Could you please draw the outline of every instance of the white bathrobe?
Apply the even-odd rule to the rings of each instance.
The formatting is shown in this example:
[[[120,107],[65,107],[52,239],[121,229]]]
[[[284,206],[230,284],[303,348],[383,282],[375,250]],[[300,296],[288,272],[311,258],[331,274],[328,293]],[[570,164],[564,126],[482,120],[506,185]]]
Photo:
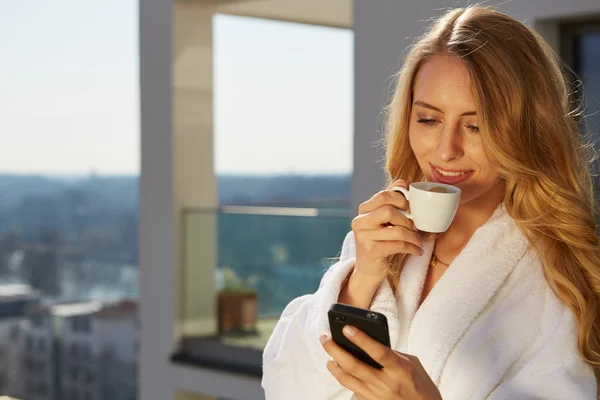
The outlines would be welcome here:
[[[419,308],[419,303],[434,243],[426,243],[424,256],[409,256],[401,274],[399,296],[396,300],[387,281],[381,283],[370,308],[387,316],[392,349],[417,356],[445,400],[488,399],[492,400],[517,399],[597,400],[597,384],[592,368],[583,361],[576,347],[577,334],[575,317],[555,296],[544,278],[540,261],[510,217],[499,207],[488,221],[476,231],[469,242],[440,279]],[[327,271],[316,293],[296,298],[286,307],[264,351],[262,384],[267,400],[355,400],[353,393],[339,384],[326,368],[328,356],[319,342],[319,335],[330,332],[327,315],[330,306],[337,301],[341,283],[353,267],[355,260],[354,238],[351,232],[344,241],[340,260]]]

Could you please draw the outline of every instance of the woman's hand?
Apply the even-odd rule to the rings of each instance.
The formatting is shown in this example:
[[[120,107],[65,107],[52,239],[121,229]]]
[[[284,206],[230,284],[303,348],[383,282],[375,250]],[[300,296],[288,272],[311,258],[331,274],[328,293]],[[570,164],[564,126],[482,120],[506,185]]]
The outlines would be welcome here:
[[[385,190],[379,192],[359,206],[358,215],[351,223],[356,245],[356,263],[354,273],[366,279],[382,281],[388,275],[389,261],[389,256],[399,253],[409,253],[419,256],[423,254],[423,239],[414,226],[413,222],[398,210],[408,210],[408,203],[406,199],[401,193]],[[406,181],[398,180],[393,185],[407,187]]]
[[[359,400],[441,400],[442,398],[437,388],[417,358],[413,356],[397,352],[379,343],[355,327],[345,326],[344,331],[345,336],[368,354],[384,368],[378,370],[359,360],[344,350],[324,334],[321,339],[324,348],[331,357],[327,365],[328,370],[333,374],[340,384],[354,392]]]

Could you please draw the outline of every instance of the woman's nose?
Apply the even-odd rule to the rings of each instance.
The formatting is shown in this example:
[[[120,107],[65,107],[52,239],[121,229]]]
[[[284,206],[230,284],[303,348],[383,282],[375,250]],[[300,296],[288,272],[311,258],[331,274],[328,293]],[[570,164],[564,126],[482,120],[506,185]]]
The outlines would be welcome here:
[[[440,159],[447,162],[456,159],[460,158],[463,154],[462,138],[460,132],[457,127],[445,126],[440,135],[437,150],[437,154],[439,155]]]

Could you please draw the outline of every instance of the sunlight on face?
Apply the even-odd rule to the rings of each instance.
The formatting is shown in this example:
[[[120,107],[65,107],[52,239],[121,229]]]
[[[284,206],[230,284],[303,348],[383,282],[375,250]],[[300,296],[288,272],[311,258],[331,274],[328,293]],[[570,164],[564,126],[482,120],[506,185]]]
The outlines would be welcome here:
[[[463,63],[456,57],[448,55],[435,55],[425,62],[416,75],[413,96],[413,102],[409,130],[410,144],[427,181],[446,183],[460,187],[462,192],[461,204],[476,203],[488,204],[494,202],[499,203],[502,195],[502,187],[498,185],[499,179],[493,160],[489,159],[484,150],[479,132],[478,118],[476,112],[476,104],[471,91],[470,78],[467,70]]]

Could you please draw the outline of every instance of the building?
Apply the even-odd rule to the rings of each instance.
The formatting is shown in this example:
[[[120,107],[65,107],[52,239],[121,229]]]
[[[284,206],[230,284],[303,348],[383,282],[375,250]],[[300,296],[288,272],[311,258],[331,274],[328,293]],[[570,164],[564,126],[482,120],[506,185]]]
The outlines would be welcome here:
[[[260,387],[260,376],[221,366],[192,364],[180,356],[177,362],[172,361],[172,355],[177,352],[188,328],[186,314],[192,307],[197,318],[209,321],[215,317],[214,258],[215,228],[209,217],[193,233],[198,238],[195,265],[206,266],[188,269],[182,254],[186,242],[190,240],[184,210],[190,207],[213,209],[217,207],[215,175],[213,160],[212,16],[216,13],[242,15],[350,29],[354,30],[354,171],[352,183],[352,209],[382,187],[385,180],[379,166],[381,155],[371,144],[379,139],[381,106],[386,100],[390,76],[399,68],[398,61],[413,37],[419,36],[425,22],[448,7],[467,5],[469,1],[429,0],[408,1],[388,0],[355,1],[347,0],[285,0],[245,1],[213,0],[177,1],[147,0],[140,3],[140,58],[142,150],[139,208],[141,346],[140,359],[140,398],[146,400],[224,398],[249,400],[265,398]],[[487,2],[531,25],[569,62],[574,59],[574,36],[599,23],[600,5],[596,0],[524,0],[516,2],[496,1]]]
[[[122,301],[113,303],[90,302],[61,304],[45,307],[32,319],[27,338],[27,363],[32,365],[27,370],[27,398],[34,400],[101,400],[106,399],[131,400],[136,398],[137,353],[138,330],[137,319],[137,303],[132,301]]]
[[[17,284],[0,285],[0,393],[17,397],[23,397],[25,386],[22,378],[25,366],[24,360],[25,348],[25,332],[29,310],[38,304],[40,297],[39,293],[27,285]]]
[[[137,373],[137,362],[136,358],[138,329],[137,322],[137,303],[130,301],[112,303],[104,303],[95,302],[57,306],[53,307],[52,313],[60,322],[61,328],[59,358],[61,373],[59,378],[61,395],[60,400],[78,399],[93,400],[113,399],[120,400],[136,399],[135,377]]]
[[[57,375],[58,371],[56,362],[57,354],[54,319],[48,308],[44,306],[41,306],[33,311],[30,317],[24,333],[25,338],[24,355],[25,366],[24,370],[23,379],[25,386],[23,398],[34,400],[55,400],[59,399],[58,394]]]

